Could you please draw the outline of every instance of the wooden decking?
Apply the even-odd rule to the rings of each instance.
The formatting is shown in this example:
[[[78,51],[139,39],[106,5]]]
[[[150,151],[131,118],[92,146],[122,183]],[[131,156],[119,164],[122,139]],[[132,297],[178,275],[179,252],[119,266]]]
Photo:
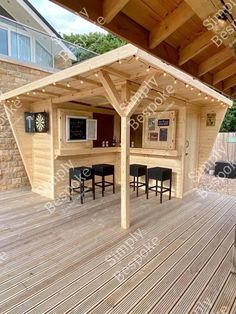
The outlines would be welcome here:
[[[231,274],[234,229],[236,208],[236,198],[212,193],[204,200],[194,193],[181,200],[166,201],[161,206],[155,196],[146,202],[145,197],[132,198],[132,225],[129,231],[120,230],[120,215],[119,194],[114,195],[110,194],[103,199],[99,195],[97,201],[86,200],[86,204],[81,207],[76,200],[65,210],[67,205],[59,206],[55,212],[50,214],[44,207],[47,200],[28,191],[0,193],[0,313],[30,313],[38,314],[42,313],[59,314],[67,313],[80,314],[88,313],[99,314],[112,313],[117,314],[131,313],[135,314],[154,313],[160,314],[209,313],[213,314],[236,313],[236,275]]]

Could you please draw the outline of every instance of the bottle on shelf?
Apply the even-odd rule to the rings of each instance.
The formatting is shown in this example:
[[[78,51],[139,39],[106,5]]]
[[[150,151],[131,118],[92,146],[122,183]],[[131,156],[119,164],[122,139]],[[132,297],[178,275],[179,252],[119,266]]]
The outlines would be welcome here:
[[[109,147],[109,143],[110,142],[106,141],[106,147]]]
[[[116,147],[116,137],[114,135],[112,142],[112,146],[115,147]]]
[[[105,147],[106,145],[105,141],[102,141],[102,147]]]

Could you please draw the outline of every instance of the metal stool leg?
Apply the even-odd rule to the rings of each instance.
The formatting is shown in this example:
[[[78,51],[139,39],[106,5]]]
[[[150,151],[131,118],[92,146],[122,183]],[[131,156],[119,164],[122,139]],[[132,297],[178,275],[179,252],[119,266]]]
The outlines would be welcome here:
[[[172,178],[170,178],[170,187],[169,196],[169,200],[171,200],[172,196]]]
[[[236,224],[235,226],[235,233],[234,246],[233,261],[232,273],[235,274],[236,274]]]
[[[80,182],[80,196],[81,204],[83,204],[83,196],[84,190],[83,186],[84,182]]]
[[[115,174],[113,172],[113,194],[115,194]]]
[[[93,177],[92,180],[92,186],[93,196],[93,200],[95,200],[95,177]]]
[[[160,203],[162,203],[163,199],[163,182],[161,179],[161,186],[160,199]]]
[[[146,199],[149,199],[149,178],[147,174],[147,180],[146,178],[147,182],[147,186],[146,191],[147,192],[146,195]]]
[[[135,184],[136,180],[135,179],[135,175],[133,178],[133,183],[134,181],[133,186],[133,191],[135,191]]]
[[[102,176],[102,197],[104,197],[105,185],[105,178],[106,177]]]
[[[138,198],[139,194],[139,177],[137,177],[137,190],[136,195]]]

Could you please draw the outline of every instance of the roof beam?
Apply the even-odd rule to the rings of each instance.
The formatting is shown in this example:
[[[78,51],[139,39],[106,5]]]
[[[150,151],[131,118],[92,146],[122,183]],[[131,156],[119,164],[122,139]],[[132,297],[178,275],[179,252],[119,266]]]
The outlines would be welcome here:
[[[101,69],[98,73],[99,78],[107,94],[108,98],[112,105],[119,114],[121,116],[125,116],[125,113],[121,106],[122,106],[122,101],[121,97],[118,92],[114,84],[109,75],[109,74],[102,70]]]
[[[151,49],[153,49],[157,46],[174,32],[181,26],[191,18],[195,14],[191,7],[183,1],[177,8],[162,21],[151,31],[150,36],[150,40],[149,45]]]
[[[223,88],[224,91],[234,87],[236,86],[236,75],[233,76],[224,81]]]
[[[214,85],[228,78],[236,73],[236,63],[233,63],[226,67],[222,70],[216,73],[213,78],[213,83]]]
[[[67,95],[57,97],[53,98],[52,99],[52,103],[59,103],[68,102],[85,98],[90,96],[94,96],[103,95],[105,94],[104,88],[102,87],[98,87],[96,88],[95,88],[79,92]]]
[[[201,35],[196,38],[185,47],[181,50],[180,49],[179,64],[180,66],[184,64],[197,55],[206,49],[213,44],[211,40],[213,36],[213,33],[209,31],[202,33]]]
[[[106,23],[110,23],[113,19],[125,6],[130,0],[104,0],[103,7],[103,14]]]
[[[231,51],[227,48],[225,48],[221,50],[221,51],[214,55],[210,57],[206,60],[202,62],[199,66],[199,76],[201,76],[205,74],[215,68],[228,60],[233,57],[233,55]]]

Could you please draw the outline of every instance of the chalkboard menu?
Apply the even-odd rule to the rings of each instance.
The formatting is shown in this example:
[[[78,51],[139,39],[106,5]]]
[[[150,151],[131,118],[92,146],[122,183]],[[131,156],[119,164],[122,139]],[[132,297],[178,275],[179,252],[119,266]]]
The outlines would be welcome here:
[[[87,138],[87,120],[86,118],[68,117],[67,116],[68,121],[67,119],[68,126],[67,124],[67,141],[77,141],[86,140]]]

